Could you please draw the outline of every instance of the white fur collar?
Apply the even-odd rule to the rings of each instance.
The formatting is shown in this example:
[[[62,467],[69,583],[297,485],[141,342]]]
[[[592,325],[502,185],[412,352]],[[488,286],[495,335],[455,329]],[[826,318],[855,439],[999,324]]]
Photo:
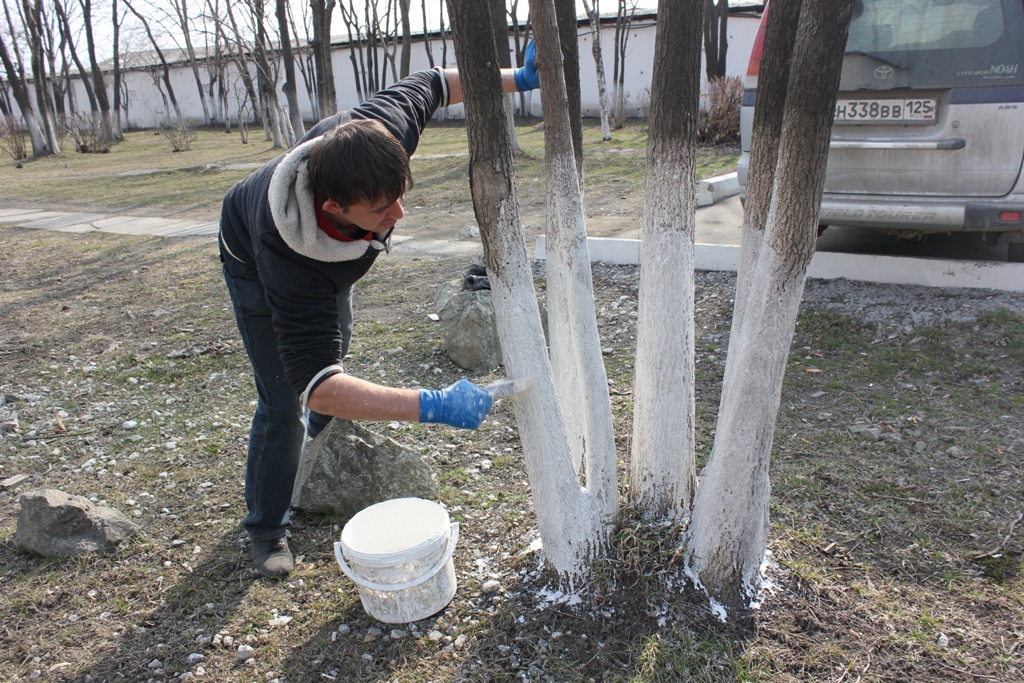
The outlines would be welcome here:
[[[321,136],[309,140],[290,151],[275,169],[267,192],[272,216],[277,230],[287,245],[301,255],[321,262],[338,262],[354,260],[363,256],[369,248],[390,251],[390,236],[385,243],[380,241],[383,235],[374,233],[375,240],[344,242],[332,238],[317,227],[314,203],[314,195],[309,183],[307,162],[311,147],[321,140]]]

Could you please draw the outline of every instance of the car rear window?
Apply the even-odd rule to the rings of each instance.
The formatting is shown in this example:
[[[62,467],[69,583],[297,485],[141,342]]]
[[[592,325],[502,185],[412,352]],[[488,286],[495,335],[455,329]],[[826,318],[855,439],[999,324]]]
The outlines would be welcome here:
[[[919,87],[977,85],[991,86],[1024,83],[1023,46],[1024,2],[1020,0],[856,0],[846,52],[888,57],[909,70],[904,86]]]

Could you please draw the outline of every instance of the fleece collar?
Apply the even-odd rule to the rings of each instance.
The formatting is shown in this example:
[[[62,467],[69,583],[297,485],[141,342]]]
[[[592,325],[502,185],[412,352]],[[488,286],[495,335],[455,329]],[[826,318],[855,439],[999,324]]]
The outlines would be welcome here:
[[[314,202],[314,193],[310,185],[307,167],[307,161],[312,147],[321,140],[321,136],[309,140],[290,151],[275,169],[268,191],[270,209],[277,230],[287,245],[301,255],[321,262],[340,262],[358,259],[370,249],[390,251],[390,233],[376,233],[370,241],[343,242],[333,239],[318,227]]]

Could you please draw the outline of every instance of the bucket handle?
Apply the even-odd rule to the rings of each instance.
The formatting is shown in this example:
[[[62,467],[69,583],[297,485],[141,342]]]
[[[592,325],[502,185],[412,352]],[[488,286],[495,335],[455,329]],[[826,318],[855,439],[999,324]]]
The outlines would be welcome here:
[[[458,522],[452,522],[450,536],[446,551],[437,564],[424,574],[404,583],[398,584],[382,584],[370,581],[355,574],[346,562],[343,556],[340,542],[334,542],[334,548],[335,557],[344,574],[360,586],[377,591],[394,591],[403,590],[415,587],[427,581],[440,571],[452,558],[459,536],[459,526]]]

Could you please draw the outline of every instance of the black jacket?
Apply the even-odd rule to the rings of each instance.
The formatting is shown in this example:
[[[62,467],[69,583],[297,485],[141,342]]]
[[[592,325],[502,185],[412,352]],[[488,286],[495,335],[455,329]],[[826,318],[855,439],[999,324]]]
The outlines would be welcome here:
[[[415,152],[422,130],[438,108],[447,105],[448,95],[444,76],[438,69],[415,73],[357,107],[318,122],[293,149],[263,166],[230,189],[223,202],[219,238],[222,260],[233,259],[254,268],[264,288],[277,333],[280,352],[288,379],[303,401],[321,380],[340,371],[342,341],[336,297],[366,273],[380,252],[387,247],[388,235],[376,235],[373,241],[339,242],[330,238],[316,227],[312,194],[304,179],[309,147],[326,132],[351,119],[378,119],[393,133],[410,156]]]

